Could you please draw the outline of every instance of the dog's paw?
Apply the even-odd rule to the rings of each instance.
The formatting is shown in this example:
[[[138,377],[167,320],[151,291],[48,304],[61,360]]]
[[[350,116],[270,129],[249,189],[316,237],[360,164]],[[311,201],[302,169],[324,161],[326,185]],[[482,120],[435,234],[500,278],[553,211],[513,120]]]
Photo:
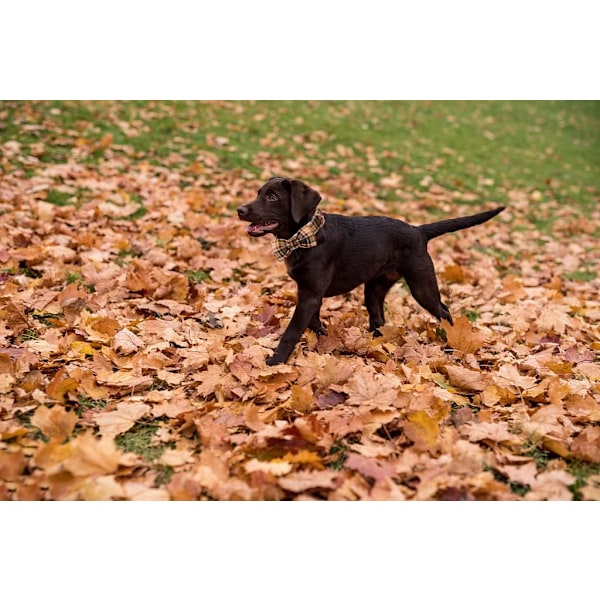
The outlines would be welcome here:
[[[375,338],[381,337],[384,335],[378,330],[380,329],[374,329],[372,333],[374,339]]]
[[[266,359],[266,364],[269,366],[274,366],[281,363],[281,361],[274,355]]]

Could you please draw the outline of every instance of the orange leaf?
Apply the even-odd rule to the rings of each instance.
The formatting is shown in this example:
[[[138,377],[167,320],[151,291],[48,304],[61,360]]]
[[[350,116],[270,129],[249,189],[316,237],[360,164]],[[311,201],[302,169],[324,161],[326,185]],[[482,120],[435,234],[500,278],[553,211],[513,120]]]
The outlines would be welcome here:
[[[404,432],[409,439],[415,442],[415,447],[420,450],[426,450],[434,448],[437,444],[439,432],[439,425],[437,420],[429,415],[426,411],[418,410],[408,414],[407,418],[408,422],[404,427]]]
[[[443,272],[443,276],[445,280],[451,283],[460,283],[464,282],[464,273],[462,267],[459,265],[447,265]]]
[[[77,389],[78,385],[77,380],[66,376],[66,370],[64,367],[59,369],[52,380],[47,386],[46,391],[49,397],[59,402],[64,402],[66,394]]]
[[[117,470],[120,454],[112,439],[97,439],[91,431],[86,431],[71,441],[68,445],[71,450],[71,454],[64,462],[64,467],[75,476],[80,476],[101,475],[113,473]]]
[[[51,408],[49,408],[44,405],[40,405],[36,410],[31,419],[31,423],[40,429],[44,435],[52,439],[56,438],[61,441],[63,441],[70,437],[78,420],[77,415],[73,412],[68,412],[62,406],[56,405]]]
[[[486,335],[482,332],[475,329],[466,316],[462,315],[454,319],[454,325],[444,324],[444,329],[447,335],[448,344],[453,348],[468,354],[474,353],[482,347],[486,342]]]

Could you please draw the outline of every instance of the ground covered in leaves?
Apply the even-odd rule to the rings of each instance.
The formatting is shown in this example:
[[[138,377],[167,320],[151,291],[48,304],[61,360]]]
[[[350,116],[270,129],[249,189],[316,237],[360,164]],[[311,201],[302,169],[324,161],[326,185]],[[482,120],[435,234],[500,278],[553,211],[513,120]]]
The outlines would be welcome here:
[[[318,151],[328,132],[307,130],[295,158],[281,155],[277,135],[261,137],[260,150],[247,157],[248,167],[229,167],[221,152],[239,153],[227,137],[205,135],[204,142],[158,156],[134,146],[150,122],[177,115],[170,104],[141,107],[135,119],[123,120],[117,103],[102,106],[98,120],[59,121],[71,108],[38,103],[5,103],[0,109],[3,124],[0,193],[0,499],[224,499],[591,500],[600,498],[600,303],[597,266],[600,259],[598,190],[588,187],[588,212],[565,200],[571,191],[557,179],[527,186],[492,180],[484,173],[469,188],[438,181],[435,160],[418,168],[405,164],[404,175],[380,167],[381,154],[365,146],[335,145],[326,153]],[[295,286],[271,253],[268,239],[249,239],[234,207],[253,198],[264,178],[281,174],[302,178],[321,190],[324,211],[353,215],[384,214],[417,223],[505,204],[508,209],[488,224],[435,240],[430,245],[444,299],[455,316],[455,326],[436,322],[398,285],[388,296],[383,337],[371,339],[360,290],[325,301],[322,315],[329,334],[319,338],[307,331],[287,364],[268,368],[265,363],[287,323],[295,300]],[[439,147],[440,165],[455,150]],[[225,107],[234,115],[244,111],[244,103]],[[98,128],[104,119],[119,135]],[[493,203],[485,192],[494,187]]]

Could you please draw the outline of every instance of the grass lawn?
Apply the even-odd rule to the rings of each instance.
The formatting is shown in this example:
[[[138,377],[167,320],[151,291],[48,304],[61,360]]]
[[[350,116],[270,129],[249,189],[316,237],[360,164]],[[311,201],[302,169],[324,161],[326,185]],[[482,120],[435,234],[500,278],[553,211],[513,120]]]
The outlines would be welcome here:
[[[420,189],[433,182],[449,190],[473,192],[487,200],[503,201],[508,189],[519,188],[550,195],[553,199],[578,207],[585,216],[597,204],[600,175],[600,102],[580,101],[431,101],[360,101],[154,102],[76,102],[55,101],[49,102],[0,102],[0,131],[3,140],[16,140],[43,162],[64,162],[71,156],[73,147],[97,146],[86,158],[91,161],[104,160],[106,147],[110,142],[112,154],[128,153],[133,161],[160,163],[177,154],[182,162],[193,164],[200,152],[209,152],[217,158],[221,169],[240,169],[259,176],[265,170],[256,157],[266,156],[281,163],[290,172],[281,174],[302,177],[304,165],[323,165],[319,179],[349,171],[375,183],[391,176],[401,176],[402,187]],[[381,187],[380,198],[395,200],[395,189]]]

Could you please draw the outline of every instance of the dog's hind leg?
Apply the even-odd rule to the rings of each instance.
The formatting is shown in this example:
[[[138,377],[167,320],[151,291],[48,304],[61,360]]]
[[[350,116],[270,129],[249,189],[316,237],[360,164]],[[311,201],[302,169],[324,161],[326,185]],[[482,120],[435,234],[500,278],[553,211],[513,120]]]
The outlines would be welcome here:
[[[410,268],[404,271],[404,277],[414,299],[424,308],[434,316],[440,320],[445,319],[453,325],[453,321],[448,308],[441,300],[440,294],[432,261],[428,255],[426,261],[423,257],[418,268]]]
[[[385,324],[384,309],[384,299],[388,292],[400,276],[396,276],[384,274],[365,283],[364,294],[365,303],[369,316],[369,331],[373,332],[376,338],[382,334],[377,330]]]
[[[318,335],[326,335],[326,330],[324,329],[320,319],[320,312],[321,304],[309,322],[308,328]]]

